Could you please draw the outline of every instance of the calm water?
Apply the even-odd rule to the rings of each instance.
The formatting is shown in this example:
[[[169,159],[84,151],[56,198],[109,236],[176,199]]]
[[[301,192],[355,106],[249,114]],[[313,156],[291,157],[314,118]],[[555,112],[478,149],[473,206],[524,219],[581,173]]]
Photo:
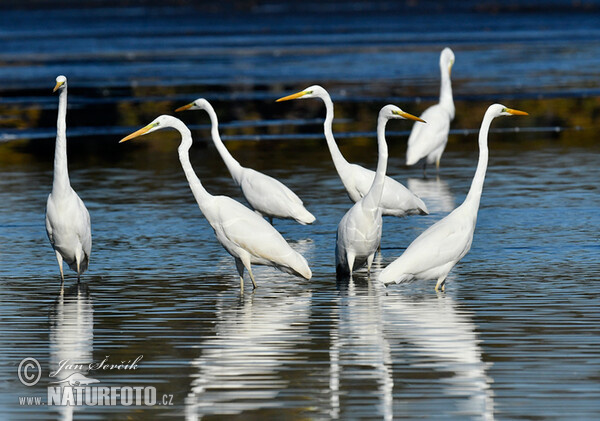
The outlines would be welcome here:
[[[0,257],[0,415],[10,419],[385,419],[600,419],[600,267],[598,165],[600,35],[597,3],[588,1],[581,9],[564,8],[557,2],[546,12],[517,10],[476,9],[469,1],[456,10],[436,9],[431,15],[407,5],[351,3],[345,12],[334,16],[330,4],[306,3],[308,14],[279,2],[250,9],[236,3],[231,14],[192,8],[2,11],[0,67]],[[453,72],[457,116],[439,177],[402,165],[410,123],[395,120],[388,125],[389,173],[423,198],[432,213],[428,216],[385,219],[381,254],[376,258],[375,273],[398,256],[412,239],[463,201],[477,163],[476,132],[486,106],[495,101],[530,112],[531,116],[494,121],[490,142],[491,157],[472,250],[451,272],[445,293],[434,293],[432,281],[382,287],[359,270],[351,284],[335,283],[334,252],[336,224],[351,205],[333,167],[321,132],[324,109],[319,101],[274,104],[274,99],[318,82],[329,89],[336,102],[336,133],[347,160],[375,168],[374,118],[382,105],[393,102],[418,115],[439,93],[438,52],[449,44],[458,57]],[[308,282],[261,266],[254,269],[259,289],[241,294],[232,258],[220,247],[194,201],[177,159],[178,138],[167,131],[119,146],[117,139],[201,95],[215,104],[229,149],[241,163],[279,178],[299,194],[318,221],[309,227],[278,220],[274,225],[309,262],[314,277]],[[64,298],[59,295],[58,268],[44,229],[44,207],[51,184],[57,98],[50,92],[59,73],[69,76],[68,136],[71,181],[91,212],[94,241],[90,268],[79,287],[69,270]],[[153,386],[173,404],[152,407],[98,406],[51,407],[19,405],[19,396],[45,397],[60,361],[128,363],[141,356],[137,369],[89,371],[101,386]],[[243,200],[213,147],[207,142],[206,115],[191,112],[183,115],[197,141],[191,152],[192,163],[209,191]],[[29,389],[20,383],[16,370],[24,357],[36,357],[42,368],[41,382]]]

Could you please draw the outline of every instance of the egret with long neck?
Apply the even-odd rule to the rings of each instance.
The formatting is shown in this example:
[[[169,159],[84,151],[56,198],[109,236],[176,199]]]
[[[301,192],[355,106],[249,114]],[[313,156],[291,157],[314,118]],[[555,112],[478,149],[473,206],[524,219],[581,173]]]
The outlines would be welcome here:
[[[217,115],[210,103],[206,99],[200,98],[189,104],[178,108],[176,112],[187,110],[204,110],[208,113],[211,123],[211,134],[213,142],[226,165],[234,181],[240,188],[247,201],[255,211],[271,220],[275,218],[292,219],[304,225],[315,221],[315,217],[304,207],[303,202],[294,192],[282,183],[274,178],[250,168],[243,167],[229,152],[221,139],[219,132]]]
[[[479,133],[479,158],[476,171],[472,181],[470,189],[463,203],[448,215],[427,229],[412,242],[402,255],[380,272],[378,279],[385,284],[393,282],[399,283],[416,279],[436,279],[436,292],[440,287],[444,291],[446,278],[451,269],[464,257],[471,248],[484,181],[488,164],[488,135],[490,126],[493,119],[500,116],[521,115],[528,115],[525,112],[508,108],[500,104],[493,104],[487,110],[484,116]]]
[[[421,119],[403,111],[399,107],[392,105],[386,105],[381,110],[378,117],[377,128],[378,161],[374,179],[370,188],[366,194],[350,208],[341,220],[337,228],[336,249],[336,272],[339,277],[351,276],[354,269],[358,269],[366,263],[368,272],[370,272],[373,259],[381,241],[382,231],[382,213],[380,205],[383,193],[388,156],[388,149],[385,137],[385,129],[387,122],[391,119],[410,119],[423,122]]]
[[[64,283],[63,260],[67,263],[70,268],[77,272],[78,282],[83,272],[87,269],[91,252],[92,241],[90,215],[85,205],[71,186],[68,173],[66,127],[67,97],[67,81],[66,76],[57,76],[54,92],[59,91],[59,102],[57,124],[57,133],[55,147],[53,185],[47,200],[45,223],[48,237],[54,250],[59,267],[61,280],[61,291]]]
[[[226,196],[214,196],[205,189],[190,163],[189,152],[193,142],[190,130],[182,121],[172,116],[164,115],[158,117],[148,125],[122,139],[120,143],[161,129],[172,128],[179,132],[182,140],[178,148],[179,159],[191,190],[201,211],[213,229],[217,239],[229,254],[233,256],[240,279],[240,287],[243,292],[244,278],[244,269],[248,271],[253,287],[257,287],[252,271],[251,264],[268,265],[279,269],[285,272],[308,279],[312,276],[311,271],[304,257],[292,249],[279,232],[263,218],[248,208],[236,201]]]
[[[441,78],[439,102],[425,110],[420,117],[428,121],[428,125],[415,124],[408,139],[408,146],[406,154],[406,165],[412,166],[425,157],[424,168],[424,172],[427,164],[436,164],[436,169],[439,171],[440,160],[446,146],[451,122],[455,116],[455,108],[453,100],[451,81],[451,74],[455,59],[453,51],[449,48],[445,48],[441,53],[439,62]]]
[[[324,132],[327,144],[336,170],[351,200],[357,202],[368,193],[375,177],[375,172],[355,164],[349,163],[343,156],[334,138],[332,130],[332,124],[334,116],[334,110],[333,103],[327,91],[319,85],[313,85],[300,92],[278,99],[277,102],[298,99],[319,98],[324,102],[326,109],[326,117],[324,123]],[[428,214],[427,208],[421,199],[396,180],[386,175],[380,204],[383,215],[402,216],[417,214]]]

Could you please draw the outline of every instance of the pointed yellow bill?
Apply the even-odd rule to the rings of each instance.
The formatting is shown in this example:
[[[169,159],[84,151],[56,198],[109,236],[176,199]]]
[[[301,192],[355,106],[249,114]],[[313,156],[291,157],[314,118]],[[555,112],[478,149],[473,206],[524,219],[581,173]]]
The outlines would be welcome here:
[[[291,100],[299,98],[303,96],[308,92],[305,91],[300,91],[300,92],[277,99],[276,102],[280,102],[284,101]]]
[[[53,92],[56,92],[64,83],[64,81],[59,81],[61,82],[57,82],[53,90]]]
[[[189,104],[182,106],[176,109],[175,108],[175,112],[179,112],[183,111],[188,110],[193,106],[193,103],[189,103]]]
[[[411,114],[407,113],[403,111],[398,111],[394,110],[393,113],[401,116],[404,118],[421,122],[426,123],[426,121],[422,120],[422,119]]]
[[[513,109],[507,108],[506,107],[504,111],[510,113],[508,114],[517,115],[529,115],[527,112]]]
[[[146,133],[155,126],[152,124],[150,124],[132,133],[119,141],[119,143],[122,143],[142,135]]]

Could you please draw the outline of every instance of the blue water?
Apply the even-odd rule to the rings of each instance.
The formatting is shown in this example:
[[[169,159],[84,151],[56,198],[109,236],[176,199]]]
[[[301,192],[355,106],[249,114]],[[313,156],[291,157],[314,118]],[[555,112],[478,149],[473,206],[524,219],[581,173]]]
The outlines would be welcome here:
[[[599,15],[597,2],[584,2],[577,8],[559,2],[510,4],[461,2],[459,6],[357,2],[340,4],[317,2],[248,5],[242,2],[212,9],[198,3],[183,7],[5,9],[0,12],[0,294],[0,414],[7,419],[418,419],[596,419],[600,417],[600,299],[597,289],[600,271],[598,168]],[[375,116],[381,106],[391,102],[416,115],[436,99],[439,89],[439,51],[450,45],[457,56],[452,75],[457,114],[439,175],[403,166],[410,123],[399,121],[388,124],[389,174],[418,194],[430,208],[430,216],[385,219],[381,254],[375,259],[374,275],[403,252],[412,239],[463,201],[477,163],[476,132],[486,107],[494,101],[529,111],[531,116],[494,121],[490,138],[490,161],[472,249],[450,274],[445,293],[436,293],[430,281],[382,287],[361,270],[350,284],[336,283],[334,263],[335,232],[338,222],[351,205],[334,169],[322,135],[323,106],[318,100],[275,104],[273,100],[317,82],[330,90],[336,105],[334,132],[348,161],[375,168]],[[241,293],[233,259],[222,249],[194,201],[177,158],[177,135],[163,131],[119,146],[119,138],[201,95],[214,103],[229,150],[244,165],[266,173],[291,186],[318,220],[311,226],[276,220],[274,226],[308,261],[314,275],[309,282],[260,265],[253,269],[259,288]],[[51,187],[57,97],[50,92],[59,73],[69,77],[68,138],[71,182],[90,210],[94,241],[90,266],[78,288],[74,273],[68,270],[64,297],[60,297],[58,268],[44,229],[44,203]],[[141,406],[20,406],[18,397],[37,396],[45,401],[59,361],[132,361],[143,355],[137,369],[87,372],[103,386],[152,386],[173,405]],[[194,132],[191,162],[208,191],[244,201],[210,141],[206,115],[190,112],[180,116]],[[20,383],[16,369],[25,357],[37,358],[43,371],[40,382],[31,388]]]

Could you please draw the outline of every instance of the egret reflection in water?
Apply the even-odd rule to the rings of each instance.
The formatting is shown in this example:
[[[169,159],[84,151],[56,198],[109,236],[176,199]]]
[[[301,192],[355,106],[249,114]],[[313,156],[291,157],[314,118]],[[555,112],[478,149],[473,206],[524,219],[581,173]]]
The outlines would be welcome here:
[[[350,414],[357,416],[373,416],[372,409],[377,408],[377,417],[392,419],[394,414],[409,413],[415,414],[424,402],[443,413],[451,413],[461,417],[493,419],[494,407],[491,379],[486,372],[488,364],[484,363],[475,326],[468,314],[460,312],[453,298],[447,294],[409,296],[386,291],[379,284],[362,280],[342,284],[342,292],[336,301],[332,317],[335,321],[331,331],[329,375],[330,417],[344,419]],[[378,393],[370,396],[377,402],[353,399],[351,384],[358,381],[363,385],[373,382]],[[422,379],[440,378],[435,387]],[[371,412],[362,414],[366,407]],[[403,378],[398,382],[399,373]]]
[[[425,399],[432,408],[439,404],[439,410],[445,413],[453,413],[457,416],[494,419],[494,404],[491,386],[492,381],[486,372],[489,364],[483,362],[480,341],[476,332],[476,327],[468,313],[461,312],[454,299],[449,294],[437,293],[435,297],[428,294],[421,296],[407,296],[390,291],[381,309],[385,326],[384,330],[391,345],[394,361],[407,360],[396,353],[411,354],[412,366],[428,377],[438,377],[442,380],[434,387],[419,388],[419,383],[407,378],[407,386],[398,389],[394,395],[404,409],[410,413],[414,409],[423,405]]]
[[[308,334],[307,330],[312,294],[299,289],[286,296],[271,300],[256,295],[268,289],[262,286],[259,292],[242,295],[239,304],[233,307],[227,307],[226,297],[216,304],[214,335],[208,338],[199,346],[200,354],[197,358],[191,361],[192,380],[191,389],[185,399],[185,412],[187,420],[196,420],[208,415],[233,415],[253,410],[282,407],[286,404],[276,397],[289,385],[284,372],[287,362],[296,359],[295,353],[307,340]]]
[[[67,366],[81,364],[86,366],[93,360],[93,331],[94,327],[93,310],[93,302],[87,284],[83,283],[78,283],[59,294],[50,313],[50,330],[49,334],[50,356],[50,373],[58,372],[49,379],[51,383],[59,382],[60,387],[70,387],[69,378],[82,374],[80,371]],[[72,420],[76,406],[65,405],[57,407],[63,420]]]
[[[393,420],[393,390],[394,386],[390,346],[383,332],[384,324],[382,308],[385,294],[381,285],[369,282],[366,287],[361,285],[365,281],[361,277],[359,288],[352,278],[346,283],[339,283],[341,291],[333,308],[330,350],[330,379],[329,383],[330,399],[330,415],[332,419],[346,418],[349,413],[359,417],[372,415],[361,412],[367,408],[370,413],[373,407],[377,408],[379,416],[386,420]],[[373,382],[379,393],[371,396],[378,401],[373,405],[364,406],[364,401],[356,401],[352,399],[352,393],[341,393],[340,390],[349,390],[341,383],[357,381],[362,383]]]
[[[407,185],[409,189],[423,200],[427,204],[430,214],[445,213],[451,212],[455,207],[455,198],[451,191],[447,182],[438,176],[434,178],[409,178],[407,181]]]

